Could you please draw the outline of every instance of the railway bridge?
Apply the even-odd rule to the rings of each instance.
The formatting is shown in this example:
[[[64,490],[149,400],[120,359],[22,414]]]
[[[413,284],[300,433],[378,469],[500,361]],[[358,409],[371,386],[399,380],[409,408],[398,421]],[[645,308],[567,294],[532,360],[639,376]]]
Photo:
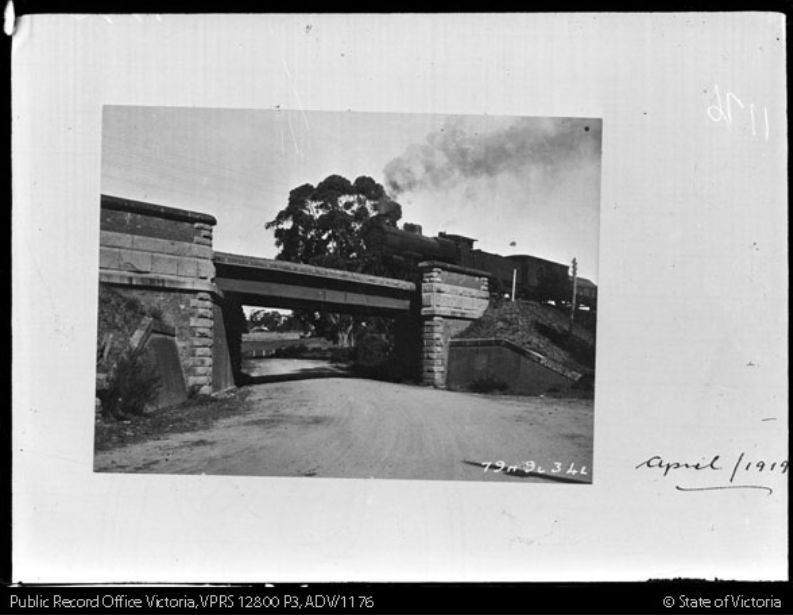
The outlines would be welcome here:
[[[240,327],[234,323],[241,305],[386,316],[396,318],[405,337],[416,349],[415,361],[420,362],[424,384],[444,388],[450,338],[484,313],[489,301],[487,272],[431,261],[420,263],[421,279],[417,283],[213,250],[213,232],[218,220],[206,214],[102,194],[100,234],[99,283],[113,287],[117,293],[131,297],[156,310],[167,329],[172,330],[185,387],[206,395],[235,386],[241,359]]]

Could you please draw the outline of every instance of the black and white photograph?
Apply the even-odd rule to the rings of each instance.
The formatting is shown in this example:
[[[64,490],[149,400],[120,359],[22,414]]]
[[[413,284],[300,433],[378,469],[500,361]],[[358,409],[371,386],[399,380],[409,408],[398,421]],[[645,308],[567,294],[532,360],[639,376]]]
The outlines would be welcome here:
[[[694,579],[761,583],[719,598],[723,609],[781,600],[763,584],[788,580],[788,129],[785,14],[758,12],[535,13],[26,14],[6,23],[12,35],[12,533],[14,582],[22,584],[273,584],[364,583],[647,584],[648,603],[605,605],[609,612],[675,611],[708,596],[690,591],[661,594],[655,580]]]
[[[467,480],[588,484],[592,482],[598,244],[602,122],[595,118],[515,117],[106,106],[103,111],[97,366],[96,471],[261,476]]]

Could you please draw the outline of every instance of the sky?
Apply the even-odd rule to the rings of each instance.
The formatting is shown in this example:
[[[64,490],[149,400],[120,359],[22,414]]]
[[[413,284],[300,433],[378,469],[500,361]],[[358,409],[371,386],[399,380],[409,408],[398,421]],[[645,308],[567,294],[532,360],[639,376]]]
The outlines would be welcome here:
[[[103,110],[101,191],[106,194],[211,214],[219,220],[214,235],[215,250],[272,258],[278,251],[271,231],[264,227],[286,204],[290,190],[305,183],[316,184],[329,175],[338,174],[352,180],[366,174],[382,184],[402,206],[402,221],[421,224],[425,235],[435,236],[441,231],[475,238],[480,249],[501,254],[528,254],[567,264],[576,257],[579,275],[597,281],[602,131],[601,120],[591,119],[303,111],[281,109],[264,110],[107,106]]]

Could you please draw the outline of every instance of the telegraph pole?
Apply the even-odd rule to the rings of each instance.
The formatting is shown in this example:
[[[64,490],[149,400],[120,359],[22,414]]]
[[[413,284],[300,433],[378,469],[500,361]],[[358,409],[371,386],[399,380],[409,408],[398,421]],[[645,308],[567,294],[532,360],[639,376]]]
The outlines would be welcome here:
[[[572,263],[572,276],[573,280],[572,287],[572,297],[570,317],[570,333],[572,333],[573,326],[574,322],[577,305],[577,262],[576,258],[573,258]]]
[[[516,285],[517,269],[513,269],[512,290],[511,297],[511,301],[514,302],[515,301]]]

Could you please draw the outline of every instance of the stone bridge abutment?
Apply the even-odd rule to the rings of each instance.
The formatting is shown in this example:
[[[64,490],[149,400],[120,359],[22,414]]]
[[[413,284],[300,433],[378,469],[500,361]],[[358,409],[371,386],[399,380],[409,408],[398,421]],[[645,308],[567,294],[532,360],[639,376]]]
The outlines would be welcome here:
[[[214,283],[215,272],[212,243],[215,218],[209,215],[102,195],[101,205],[99,282],[110,286],[121,295],[136,299],[152,314],[157,314],[165,324],[173,326],[186,387],[204,395],[212,392],[214,313],[223,298]]]

